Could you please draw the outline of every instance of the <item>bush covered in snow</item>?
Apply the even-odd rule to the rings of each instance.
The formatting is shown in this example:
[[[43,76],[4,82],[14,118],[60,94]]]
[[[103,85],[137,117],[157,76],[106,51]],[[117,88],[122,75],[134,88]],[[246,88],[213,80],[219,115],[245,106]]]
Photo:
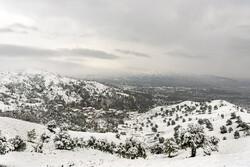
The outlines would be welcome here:
[[[87,142],[82,138],[73,138],[74,146],[77,147],[82,148],[87,147]]]
[[[154,144],[154,145],[150,147],[150,152],[153,154],[163,154],[164,152],[163,144],[159,144],[158,143]]]
[[[204,139],[203,150],[205,155],[211,155],[211,152],[214,151],[218,151],[218,144],[220,140],[214,136],[210,137],[206,136]]]
[[[96,140],[96,142],[94,146],[94,148],[104,152],[107,152],[113,154],[115,151],[116,146],[115,143],[111,142],[112,143],[107,142],[107,140],[103,139],[101,140]]]
[[[1,130],[0,132],[0,154],[5,154],[11,151],[24,151],[26,148],[26,143],[19,137],[21,136],[16,136],[16,137],[11,139],[7,141],[5,137],[1,134]]]
[[[54,141],[56,149],[72,150],[75,147],[73,139],[71,138],[67,131],[61,131],[57,134],[56,135],[54,139]]]
[[[146,158],[146,151],[144,147],[143,148],[142,143],[137,140],[135,140],[135,139],[131,137],[132,138],[126,139],[125,145],[121,144],[120,144],[117,149],[117,153],[122,157],[125,158],[134,159],[139,157]]]
[[[127,139],[125,143],[125,144],[120,143],[120,145],[116,145],[116,144],[112,142],[110,143],[106,140],[99,140],[92,136],[91,136],[89,140],[86,142],[86,146],[91,148],[99,150],[105,152],[113,154],[117,154],[124,158],[134,159],[140,157],[146,158],[146,151],[145,149],[140,142],[132,138]]]
[[[86,146],[91,148],[99,150],[105,152],[112,153],[110,154],[116,153],[116,147],[117,147],[115,143],[111,142],[110,144],[107,140],[103,139],[104,140],[98,140],[94,137],[92,135],[88,141],[87,140],[87,144]]]
[[[9,144],[10,143],[12,147],[12,151],[24,151],[26,148],[26,143],[22,140],[20,136],[17,135],[16,137],[9,140]]]
[[[0,132],[0,155],[3,154],[5,154],[9,152],[10,150],[8,143],[6,139],[1,133],[1,130]]]

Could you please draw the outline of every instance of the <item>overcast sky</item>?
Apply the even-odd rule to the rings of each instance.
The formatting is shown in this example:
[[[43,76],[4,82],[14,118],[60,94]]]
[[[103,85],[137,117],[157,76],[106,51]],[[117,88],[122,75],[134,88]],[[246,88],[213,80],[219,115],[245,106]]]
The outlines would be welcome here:
[[[89,74],[103,74],[131,72],[160,73],[170,72],[196,74],[206,74],[231,77],[250,77],[250,0],[244,0],[21,0],[0,0],[0,70],[27,68],[37,68],[68,75],[77,76]]]

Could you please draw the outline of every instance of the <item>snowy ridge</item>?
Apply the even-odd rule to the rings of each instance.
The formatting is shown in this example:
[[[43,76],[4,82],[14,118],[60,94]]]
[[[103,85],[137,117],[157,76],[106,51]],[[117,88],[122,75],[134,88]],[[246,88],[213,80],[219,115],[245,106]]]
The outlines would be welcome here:
[[[29,69],[27,70],[12,72],[0,72],[0,116],[11,117],[38,123],[42,123],[44,124],[53,119],[62,124],[66,123],[74,129],[83,130],[88,115],[84,114],[86,107],[92,107],[93,110],[110,109],[123,110],[129,106],[131,110],[136,110],[141,107],[138,98],[123,92],[123,90],[105,85],[94,81],[89,81],[71,78],[40,70]],[[74,117],[81,119],[77,121]],[[88,126],[92,128],[92,125]]]
[[[70,92],[69,89],[77,85],[89,92],[91,96],[95,93],[99,94],[103,94],[107,92],[111,94],[112,88],[97,82],[93,81],[88,81],[78,80],[66,77],[61,76],[57,74],[51,73],[45,71],[32,69],[16,72],[1,72],[0,75],[1,79],[0,84],[0,94],[4,94],[9,96],[15,99],[19,99],[20,102],[23,102],[29,98],[26,94],[31,94],[31,91],[38,91],[37,94],[41,96],[45,94],[50,100],[54,100],[56,98],[60,97],[63,101],[67,103],[78,102],[83,99],[75,92]],[[18,106],[14,104],[10,104],[9,107],[13,107],[9,109],[18,108]],[[7,111],[6,107],[1,107],[3,111]],[[39,101],[41,102],[44,100],[42,99]],[[17,87],[11,87],[12,85]]]
[[[125,121],[127,127],[121,126],[120,125],[121,131],[126,131],[128,134],[135,135],[145,141],[146,140],[150,143],[154,143],[154,137],[158,132],[161,136],[165,138],[173,137],[174,127],[178,125],[185,128],[188,124],[193,123],[198,124],[198,119],[207,119],[212,122],[213,126],[213,131],[209,131],[206,127],[205,132],[209,135],[213,135],[217,136],[222,141],[224,136],[228,139],[233,139],[234,137],[232,133],[220,134],[220,127],[226,124],[227,120],[231,118],[231,113],[234,113],[241,118],[243,122],[250,123],[250,113],[244,109],[236,106],[226,101],[218,100],[213,101],[204,103],[203,105],[210,106],[212,109],[210,115],[207,109],[204,114],[199,110],[201,110],[201,106],[199,102],[186,101],[179,104],[168,106],[160,106],[153,109],[145,113],[132,115],[130,120]],[[172,109],[176,110],[172,116],[162,116],[166,110],[171,111]],[[186,107],[190,108],[195,107],[195,109],[191,111],[188,115],[185,115]],[[232,127],[234,130],[238,128],[236,123],[232,123]],[[157,125],[157,132],[152,132],[152,127]],[[175,124],[173,125],[168,125],[169,120],[174,120]],[[177,105],[181,109],[178,111],[176,109]],[[240,132],[242,137],[244,136],[243,132]],[[177,115],[179,117],[177,122],[176,119]],[[216,105],[219,109],[214,109]],[[224,115],[224,118],[222,119],[221,115]],[[144,123],[144,127],[140,124]],[[141,126],[143,130],[139,130]],[[182,120],[185,119],[185,122]],[[148,125],[148,127],[145,126]]]

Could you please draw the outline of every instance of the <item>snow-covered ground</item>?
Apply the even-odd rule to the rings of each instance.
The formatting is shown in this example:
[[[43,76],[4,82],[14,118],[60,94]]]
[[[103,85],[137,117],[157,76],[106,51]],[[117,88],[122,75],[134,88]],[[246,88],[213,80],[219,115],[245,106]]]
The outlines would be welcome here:
[[[51,153],[43,153],[45,154],[26,152],[12,152],[5,155],[0,155],[0,164],[12,167],[60,167],[62,166],[67,167],[74,164],[74,166],[79,167],[97,167],[95,166],[104,167],[135,167],[133,166],[142,167],[166,167],[164,166],[173,167],[227,167],[249,167],[250,161],[250,138],[242,138],[229,143],[225,143],[225,147],[230,147],[232,145],[234,145],[232,149],[223,149],[221,153],[214,154],[210,156],[199,156],[192,158],[179,158],[178,156],[174,158],[167,158],[167,156],[150,156],[146,159],[135,159],[137,160],[124,159],[117,156],[90,149],[84,149],[73,151],[60,151],[56,150]],[[240,148],[236,149],[238,145]]]
[[[190,159],[190,150],[181,150],[172,158],[168,158],[167,155],[153,155],[148,152],[146,159],[141,158],[133,160],[122,158],[118,156],[87,148],[77,148],[71,151],[61,150],[56,150],[53,145],[53,142],[49,142],[44,148],[44,153],[38,153],[32,152],[32,147],[33,143],[28,142],[27,149],[23,152],[11,152],[4,155],[0,155],[0,166],[4,165],[8,167],[65,167],[73,166],[80,167],[93,167],[97,166],[104,167],[131,167],[135,166],[140,167],[159,167],[163,166],[176,167],[182,166],[189,167],[199,166],[204,167],[250,167],[250,137],[245,135],[240,131],[241,138],[235,140],[232,133],[220,134],[220,128],[222,125],[226,125],[226,121],[231,118],[231,113],[235,112],[237,116],[241,116],[243,122],[250,123],[250,115],[247,111],[227,102],[218,100],[207,103],[207,105],[212,107],[211,113],[200,114],[195,111],[200,109],[199,103],[191,102],[184,102],[178,105],[179,106],[196,106],[196,110],[193,111],[186,116],[181,112],[185,110],[184,107],[178,112],[178,116],[183,116],[173,125],[167,126],[167,123],[163,121],[166,117],[161,115],[153,116],[157,113],[175,108],[177,105],[156,107],[148,112],[143,114],[136,115],[125,122],[126,126],[121,126],[119,131],[128,133],[125,137],[121,135],[121,139],[117,139],[114,133],[101,133],[79,132],[69,131],[70,137],[82,137],[85,139],[89,139],[91,135],[99,139],[105,139],[110,142],[112,141],[116,143],[124,142],[126,137],[135,136],[143,142],[149,145],[153,143],[153,137],[158,133],[164,137],[172,137],[174,132],[173,129],[176,125],[180,125],[186,127],[188,123],[196,123],[199,118],[208,119],[212,122],[214,129],[213,131],[208,131],[205,127],[205,132],[210,136],[214,135],[220,139],[219,148],[219,152],[213,152],[211,156],[203,156],[202,149],[198,150],[196,157]],[[42,133],[49,133],[45,126],[15,119],[0,117],[0,129],[2,134],[8,139],[15,137],[16,135],[20,135],[22,139],[27,140],[27,131],[35,129],[38,140]],[[152,116],[151,122],[158,125],[158,132],[152,132],[150,125],[146,128],[147,119]],[[167,120],[176,118],[176,112],[171,116],[167,117]],[[237,128],[234,119],[232,125],[234,132]],[[144,123],[143,130],[138,130],[142,123]],[[227,140],[222,140],[223,136],[227,138]],[[219,109],[214,109],[216,105]],[[183,118],[185,118],[186,122],[183,122]],[[193,120],[188,121],[189,117]],[[222,113],[225,117],[221,117]],[[138,127],[137,131],[134,127]]]

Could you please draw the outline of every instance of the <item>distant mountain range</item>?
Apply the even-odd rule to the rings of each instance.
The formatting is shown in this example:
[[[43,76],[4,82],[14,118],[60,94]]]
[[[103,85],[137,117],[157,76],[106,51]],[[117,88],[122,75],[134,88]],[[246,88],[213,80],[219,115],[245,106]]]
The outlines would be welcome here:
[[[241,86],[250,86],[250,82],[249,80],[237,79],[233,79],[226,77],[215,76],[209,75],[187,75],[175,73],[169,73],[165,74],[122,74],[118,76],[107,76],[103,77],[99,76],[88,76],[88,78],[91,78],[98,81],[114,84],[127,84],[131,85],[152,86],[214,86],[212,85],[219,86],[236,86],[234,85]]]

